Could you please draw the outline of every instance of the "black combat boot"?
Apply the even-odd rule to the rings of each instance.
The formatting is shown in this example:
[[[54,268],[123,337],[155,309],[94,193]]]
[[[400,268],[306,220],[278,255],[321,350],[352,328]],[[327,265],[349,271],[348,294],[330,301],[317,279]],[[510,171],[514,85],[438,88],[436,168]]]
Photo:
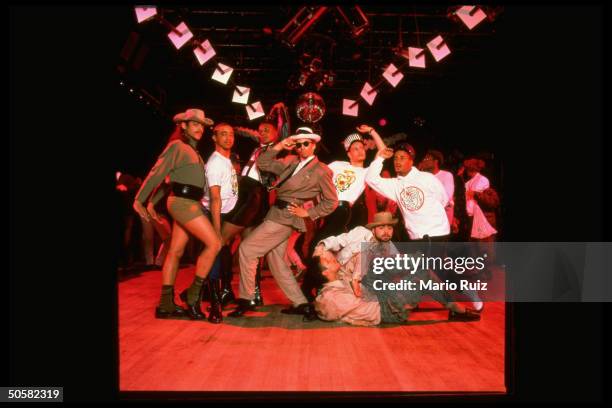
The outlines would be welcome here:
[[[218,278],[213,280],[209,280],[210,293],[211,297],[210,306],[210,312],[208,317],[208,321],[212,323],[221,323],[223,319],[222,313],[221,296],[221,282]]]

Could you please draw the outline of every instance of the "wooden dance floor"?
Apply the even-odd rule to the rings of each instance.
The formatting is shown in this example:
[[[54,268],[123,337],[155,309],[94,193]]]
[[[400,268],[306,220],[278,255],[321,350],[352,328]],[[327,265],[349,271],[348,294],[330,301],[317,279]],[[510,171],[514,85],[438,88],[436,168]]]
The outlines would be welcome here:
[[[154,309],[159,298],[161,271],[150,271],[119,283],[120,391],[392,391],[415,392],[505,392],[504,373],[505,349],[505,308],[503,303],[487,303],[480,322],[446,322],[447,314],[437,303],[424,302],[419,305],[424,310],[412,313],[408,325],[386,325],[375,328],[357,327],[320,321],[302,322],[302,316],[284,315],[279,312],[288,302],[268,272],[261,284],[266,305],[238,319],[226,318],[222,324],[201,322],[154,319]],[[177,294],[191,283],[193,268],[180,269],[177,279]]]

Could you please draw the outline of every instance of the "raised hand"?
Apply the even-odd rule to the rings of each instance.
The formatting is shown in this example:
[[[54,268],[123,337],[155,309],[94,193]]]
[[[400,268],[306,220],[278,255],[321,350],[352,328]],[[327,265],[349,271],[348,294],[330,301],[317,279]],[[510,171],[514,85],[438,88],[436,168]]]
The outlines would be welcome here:
[[[374,129],[372,127],[368,125],[362,124],[356,128],[358,132],[363,133],[369,133]]]
[[[384,148],[386,149],[380,150],[377,154],[377,156],[383,157],[384,159],[388,159],[392,157],[393,157],[394,151],[393,153],[393,149],[389,148]]]

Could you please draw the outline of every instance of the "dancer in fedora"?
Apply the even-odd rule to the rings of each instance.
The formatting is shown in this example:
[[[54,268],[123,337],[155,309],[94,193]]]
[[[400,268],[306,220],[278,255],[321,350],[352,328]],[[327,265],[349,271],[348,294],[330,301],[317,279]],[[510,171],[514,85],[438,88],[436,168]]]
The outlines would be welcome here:
[[[291,307],[282,311],[289,314],[311,314],[312,310],[289,268],[283,259],[287,245],[287,241],[293,230],[306,231],[304,218],[316,220],[329,214],[335,210],[338,202],[336,190],[333,184],[331,170],[314,155],[316,144],[322,139],[308,127],[297,128],[296,134],[276,144],[261,154],[257,159],[258,169],[279,175],[279,179],[273,187],[278,191],[275,202],[268,212],[265,219],[241,244],[239,248],[240,276],[240,296],[237,309],[228,315],[234,317],[242,316],[246,311],[255,309],[251,301],[255,294],[255,274],[258,258],[268,254],[267,259],[273,276],[284,293],[292,303]],[[291,155],[281,159],[275,159],[281,150],[296,150],[297,155]]]
[[[155,215],[151,204],[155,204],[155,197],[148,206],[149,210],[145,206],[150,195],[163,181],[168,175],[171,183],[171,193],[167,201],[167,208],[174,221],[170,246],[162,270],[162,286],[160,302],[155,311],[156,318],[165,319],[179,319],[190,318],[194,320],[202,320],[206,318],[200,307],[201,287],[221,246],[220,240],[212,225],[204,214],[200,201],[204,194],[205,182],[205,163],[196,149],[197,144],[203,135],[205,126],[213,126],[213,122],[201,109],[190,109],[176,115],[173,120],[177,124],[168,144],[149,173],[137,194],[133,206],[134,210],[145,220]],[[203,242],[205,246],[197,260],[194,280],[183,297],[188,307],[186,311],[174,303],[174,284],[180,260],[189,238],[188,232]],[[160,194],[154,194],[158,199]]]

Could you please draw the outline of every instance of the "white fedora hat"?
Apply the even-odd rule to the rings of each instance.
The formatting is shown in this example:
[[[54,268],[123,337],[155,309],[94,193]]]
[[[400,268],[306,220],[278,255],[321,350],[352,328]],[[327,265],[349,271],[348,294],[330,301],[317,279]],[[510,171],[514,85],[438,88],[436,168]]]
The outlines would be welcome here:
[[[314,133],[313,132],[311,128],[307,127],[299,127],[294,135],[289,136],[289,138],[293,140],[302,139],[309,139],[315,141],[313,142],[318,142],[321,140],[321,136]]]

